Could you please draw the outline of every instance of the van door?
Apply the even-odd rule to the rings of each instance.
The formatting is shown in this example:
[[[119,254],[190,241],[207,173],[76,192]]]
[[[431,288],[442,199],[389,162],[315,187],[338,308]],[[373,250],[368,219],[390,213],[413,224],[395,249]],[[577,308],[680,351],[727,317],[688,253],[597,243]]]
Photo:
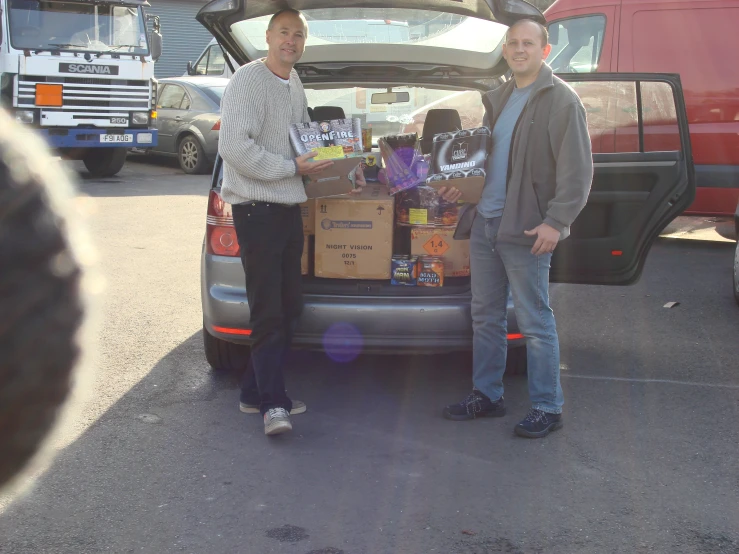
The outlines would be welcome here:
[[[625,285],[635,282],[641,274],[648,251],[662,230],[693,201],[695,193],[695,178],[686,112],[679,76],[667,74],[622,74],[593,73],[559,75],[577,91],[586,109],[591,141],[593,145],[594,177],[587,205],[572,226],[572,234],[557,247],[552,260],[551,281],[590,284]]]

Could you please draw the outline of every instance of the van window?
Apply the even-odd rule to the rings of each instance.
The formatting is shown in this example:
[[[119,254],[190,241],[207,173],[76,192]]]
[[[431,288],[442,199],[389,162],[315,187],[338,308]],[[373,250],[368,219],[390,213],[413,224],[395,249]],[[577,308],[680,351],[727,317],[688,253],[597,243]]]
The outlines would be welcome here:
[[[587,73],[596,72],[602,49],[606,20],[605,15],[594,15],[590,16],[558,20],[549,24],[550,42],[553,47],[548,59],[549,64],[555,72],[564,73]]]
[[[225,69],[225,61],[223,53],[219,45],[215,45],[210,47],[208,55],[208,58],[206,74],[219,76],[223,74]]]
[[[568,82],[579,96],[586,110],[588,127],[593,153],[624,153],[670,151],[681,151],[681,145],[674,94],[669,84],[662,82],[642,82],[638,87],[636,82],[622,82],[600,81],[578,82]],[[641,114],[643,129],[643,143],[640,144],[638,96],[641,101]]]
[[[222,76],[225,70],[226,64],[223,52],[218,44],[212,45],[206,49],[194,67],[193,72],[194,75],[209,75]]]

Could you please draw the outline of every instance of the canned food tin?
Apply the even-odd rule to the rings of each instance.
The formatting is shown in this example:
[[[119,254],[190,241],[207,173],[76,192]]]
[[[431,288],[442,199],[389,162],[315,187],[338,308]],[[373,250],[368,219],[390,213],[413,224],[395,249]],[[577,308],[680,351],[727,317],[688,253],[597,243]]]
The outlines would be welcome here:
[[[391,267],[391,285],[397,285],[414,286],[417,284],[418,270],[417,256],[399,256],[392,256]]]
[[[431,256],[425,256],[418,259],[418,274],[417,285],[427,287],[441,287],[444,283],[444,263],[442,258]]]

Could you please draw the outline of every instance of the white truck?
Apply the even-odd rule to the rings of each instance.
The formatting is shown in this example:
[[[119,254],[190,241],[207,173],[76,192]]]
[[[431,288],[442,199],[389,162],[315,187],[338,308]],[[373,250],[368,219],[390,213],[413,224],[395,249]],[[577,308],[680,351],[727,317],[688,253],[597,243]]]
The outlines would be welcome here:
[[[0,104],[19,121],[37,129],[64,158],[82,160],[93,177],[114,176],[123,166],[128,148],[153,146],[157,144],[156,117],[156,81],[154,77],[154,64],[161,54],[162,40],[158,18],[152,15],[153,31],[147,32],[146,0],[0,0]]]

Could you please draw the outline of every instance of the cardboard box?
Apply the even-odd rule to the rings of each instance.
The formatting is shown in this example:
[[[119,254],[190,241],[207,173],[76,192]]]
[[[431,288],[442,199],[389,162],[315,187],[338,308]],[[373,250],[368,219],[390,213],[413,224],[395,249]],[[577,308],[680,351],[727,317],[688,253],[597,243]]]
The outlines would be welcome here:
[[[314,150],[318,154],[313,160],[332,159],[333,165],[321,173],[303,177],[308,198],[330,197],[349,193],[354,187],[354,173],[357,167],[363,160],[363,153],[361,129],[361,119],[351,118],[295,124],[290,125],[290,135],[291,143],[298,156]]]
[[[310,236],[306,235],[304,237],[303,253],[301,259],[301,275],[308,275],[310,270]]]
[[[307,235],[313,235],[315,232],[315,200],[310,198],[307,202],[300,204],[301,214],[303,225],[303,232]]]
[[[304,176],[305,189],[308,199],[331,197],[343,195],[351,192],[355,187],[355,173],[358,166],[364,159],[360,156],[333,160],[333,165],[327,169],[317,174]]]
[[[429,173],[434,174],[446,174],[460,170],[485,169],[489,145],[491,141],[491,131],[487,126],[473,129],[463,130],[451,133],[441,133],[434,136],[432,146],[431,167]]]
[[[442,258],[444,262],[444,277],[465,277],[470,275],[470,261],[469,240],[453,240],[454,228],[417,226],[411,228],[411,255],[424,256],[437,256]]]
[[[326,198],[316,201],[315,267],[315,277],[346,279],[391,279],[391,261],[393,253],[394,199],[388,195],[386,186],[369,186],[362,190],[362,195],[339,198]]]
[[[448,174],[436,174],[431,176],[427,179],[426,184],[438,191],[442,187],[448,188],[455,187],[462,193],[461,202],[477,204],[480,201],[485,183],[486,175],[485,171],[480,169],[475,169],[468,171],[458,171]]]
[[[477,203],[481,198],[486,176],[486,163],[491,136],[491,130],[485,126],[479,128],[459,131],[452,133],[443,133],[435,135],[433,141],[430,172],[426,180],[426,184],[436,189],[443,187],[454,187],[461,191],[463,195],[461,201],[468,203]]]

